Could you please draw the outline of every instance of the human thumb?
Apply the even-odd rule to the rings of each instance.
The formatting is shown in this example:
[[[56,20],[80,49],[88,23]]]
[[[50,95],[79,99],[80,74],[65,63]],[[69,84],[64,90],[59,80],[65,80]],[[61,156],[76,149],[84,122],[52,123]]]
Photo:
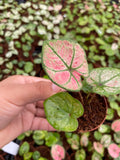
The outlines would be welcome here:
[[[26,105],[26,104],[35,102],[40,100],[44,100],[54,94],[58,92],[62,91],[64,90],[53,83],[49,80],[45,81],[43,80],[41,81],[32,83],[24,84],[19,84],[9,85],[7,88],[5,95],[9,101],[17,105]],[[5,90],[4,91],[5,93]]]

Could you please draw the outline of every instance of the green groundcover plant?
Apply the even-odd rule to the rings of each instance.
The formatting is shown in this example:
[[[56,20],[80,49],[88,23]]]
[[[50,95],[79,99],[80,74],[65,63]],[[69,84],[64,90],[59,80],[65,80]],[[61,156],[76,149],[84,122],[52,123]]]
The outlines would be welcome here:
[[[56,39],[59,38],[60,31],[59,28],[59,24],[63,19],[62,15],[58,12],[61,10],[62,7],[63,6],[57,3],[51,3],[48,1],[31,0],[24,3],[18,4],[16,0],[5,0],[1,1],[0,2],[0,67],[0,79],[4,79],[7,75],[12,75],[19,74],[35,76],[39,71],[38,67],[41,62],[41,59],[40,54],[34,53],[36,46],[42,46],[44,40]],[[40,53],[40,50],[37,52]]]
[[[88,58],[88,61],[93,63],[94,64],[99,68],[100,64],[103,66],[115,67],[120,68],[120,53],[119,55],[120,49],[120,0],[118,4],[113,3],[116,1],[111,1],[114,2],[110,4],[110,0],[106,1],[107,0],[84,0],[86,1],[80,0],[75,1],[69,0],[67,0],[62,10],[62,13],[64,17],[64,21],[60,23],[60,30],[62,34],[63,35],[67,38],[70,38],[75,40],[82,45],[82,46],[85,50]]]
[[[66,40],[52,40],[44,42],[42,52],[42,64],[44,69],[46,73],[53,82],[59,86],[67,90],[68,91],[72,91],[76,92],[83,88],[83,90],[85,90],[84,88],[90,88],[89,91],[95,93],[106,96],[113,95],[120,93],[120,69],[105,67],[107,68],[99,68],[93,69],[89,74],[88,68],[88,64],[87,62],[85,53],[81,46],[77,43],[72,41]],[[74,131],[77,129],[78,125],[77,118],[78,118],[83,115],[83,107],[81,103],[66,92],[61,92],[48,98],[44,103],[45,111],[47,118],[47,119],[52,126],[56,129],[62,131]],[[84,86],[82,86],[81,76],[85,77],[84,78]]]
[[[74,158],[76,160],[86,160],[88,152],[91,156],[91,160],[101,160],[105,158],[117,160],[119,160],[120,156],[120,119],[115,119],[117,120],[113,121],[111,125],[103,124],[100,126],[98,130],[94,132],[93,136],[94,138],[94,142],[93,140],[92,142],[90,137],[91,133],[89,132],[77,134],[72,132],[65,132],[66,142],[70,145],[71,151],[72,153],[72,151],[75,153]],[[52,158],[55,160],[61,160],[66,158],[66,151],[63,144],[62,138],[60,134],[61,133],[54,132],[50,132],[37,130],[32,133],[31,131],[28,131],[24,133],[17,138],[22,141],[25,137],[25,136],[29,137],[31,134],[34,140],[34,143],[40,146],[44,145],[50,149],[50,153]],[[20,147],[19,151],[19,155],[25,160],[31,160],[29,159],[38,160],[42,160],[38,158],[42,158],[43,160],[47,160],[41,155],[40,151],[37,151],[37,147],[35,152],[31,151],[30,144],[26,141],[24,141]],[[86,152],[87,149],[87,154]]]
[[[99,160],[100,158],[101,160],[104,155],[106,149],[107,151],[110,156],[111,157],[115,160],[119,160],[120,156],[120,144],[119,146],[120,142],[120,120],[118,119],[114,121],[113,121],[111,125],[110,126],[108,125],[104,125],[104,124],[100,126],[100,127],[97,132],[96,130],[94,133],[94,137],[96,141],[93,144],[93,145],[95,152],[94,152],[92,157],[93,157],[94,160],[96,158],[94,157],[99,157]]]
[[[37,130],[35,131],[34,132],[32,136],[35,143],[35,144],[40,146],[41,145],[45,145],[45,146],[50,148],[51,156],[54,160],[61,160],[65,158],[65,150],[63,146],[63,144],[61,140],[60,134],[55,132],[50,132]],[[20,147],[19,152],[19,156],[23,157],[24,160],[31,160],[29,159],[38,160],[48,160],[44,157],[40,155],[42,154],[38,151],[37,150],[33,152],[29,151],[31,150],[30,145],[27,141],[24,141]],[[25,136],[29,137],[32,133],[31,131],[28,131],[22,134],[18,137],[19,140],[23,140],[25,137]]]

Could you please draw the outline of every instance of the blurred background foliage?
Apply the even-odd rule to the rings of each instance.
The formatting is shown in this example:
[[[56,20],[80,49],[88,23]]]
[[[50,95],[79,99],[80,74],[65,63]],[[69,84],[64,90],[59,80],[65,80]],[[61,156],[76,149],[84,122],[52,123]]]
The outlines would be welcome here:
[[[71,39],[77,41],[84,49],[87,55],[87,59],[89,63],[89,69],[100,67],[102,66],[105,67],[110,66],[108,67],[120,68],[120,3],[119,1],[101,0],[85,0],[87,1],[79,0],[45,0],[30,0],[25,3],[19,3],[21,2],[25,2],[25,0],[18,0],[18,2],[14,0],[4,0],[0,2],[0,81],[11,75],[21,74],[24,75],[40,76],[41,69],[41,51],[42,45],[44,40],[57,39]],[[106,126],[105,124],[97,131],[83,135],[80,135],[80,139],[75,135],[71,133],[66,134],[68,141],[69,145],[72,145],[71,148],[77,152],[75,157],[79,157],[82,153],[82,159],[84,160],[87,154],[92,156],[92,160],[94,160],[97,156],[97,160],[101,160],[105,152],[109,153],[104,142],[108,143],[107,138],[111,142],[111,135],[115,137],[113,142],[120,146],[120,133],[114,133],[111,127],[111,123],[115,118],[119,118],[120,114],[120,95],[115,95],[108,97],[109,107],[106,119]],[[39,145],[46,143],[50,147],[54,142],[56,143],[59,142],[62,146],[62,142],[59,136],[51,133],[49,135],[45,132],[45,134],[34,132],[33,137],[36,144]],[[96,143],[89,140],[94,136],[94,141],[99,141],[100,144],[102,144],[102,151],[97,148],[96,150]],[[29,137],[32,133],[27,132],[19,137],[20,140],[23,140],[26,136]],[[24,157],[32,156],[32,154],[25,155]],[[44,137],[40,139],[40,135],[44,135]],[[104,136],[101,141],[101,138],[104,134],[108,137]],[[85,147],[85,151],[80,149]],[[48,138],[45,138],[46,133]],[[35,153],[39,156],[39,153]]]

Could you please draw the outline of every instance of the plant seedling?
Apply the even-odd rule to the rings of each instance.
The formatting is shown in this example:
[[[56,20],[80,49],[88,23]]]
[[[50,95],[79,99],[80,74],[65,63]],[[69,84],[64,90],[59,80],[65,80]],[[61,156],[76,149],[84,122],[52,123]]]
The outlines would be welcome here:
[[[87,132],[83,134],[82,133],[80,140],[80,145],[86,147],[88,146],[89,140],[88,136],[90,136],[86,134]],[[89,132],[88,131],[88,133],[89,133]]]
[[[92,69],[92,70],[89,75],[88,66],[88,64],[86,58],[85,52],[84,51],[79,44],[72,41],[66,40],[49,40],[51,41],[46,41],[43,43],[42,54],[42,65],[44,69],[44,70],[50,79],[56,84],[62,88],[63,88],[69,91],[73,91],[76,92],[81,90],[82,88],[81,76],[83,76],[85,80],[83,81],[86,86],[91,86],[89,87],[88,87],[83,86],[84,91],[84,87],[87,88],[89,93],[92,92],[102,95],[109,96],[107,95],[112,95],[120,93],[120,70],[115,68],[102,68]],[[77,100],[72,98],[68,93],[59,93],[49,98],[44,102],[45,112],[48,121],[56,130],[71,132],[76,130],[78,126],[77,118],[78,118],[83,115],[83,107],[79,102],[79,106]],[[110,129],[108,125],[104,125],[98,130],[102,133],[109,133]]]
[[[26,62],[24,66],[24,71],[27,73],[29,73],[33,71],[33,64],[30,62]]]
[[[94,152],[92,156],[92,160],[102,160],[102,157],[99,153],[95,152]]]
[[[112,124],[111,127],[114,132],[120,132],[120,119],[117,119],[119,120],[115,120]]]
[[[25,138],[25,134],[23,133],[16,138],[21,141],[22,140]]]
[[[95,150],[102,156],[104,155],[104,149],[103,145],[99,142],[94,142],[93,145]]]
[[[99,127],[98,131],[101,133],[110,133],[111,128],[110,127],[109,125],[103,124]]]
[[[117,146],[119,145],[117,145],[113,143],[109,145],[108,150],[109,153],[112,158],[118,158],[120,154],[120,147]]]
[[[38,151],[34,151],[32,156],[33,160],[38,160],[40,157],[40,152]]]
[[[47,135],[47,131],[41,130],[36,130],[35,132],[34,130],[33,137],[34,141],[35,139],[38,140],[44,140],[46,135]]]
[[[81,150],[77,150],[75,154],[75,160],[85,160],[86,156],[86,153],[84,149],[79,149]]]
[[[65,151],[63,147],[60,145],[56,144],[52,146],[51,151],[51,155],[54,160],[61,160],[65,158]]]
[[[70,144],[72,149],[77,150],[79,149],[80,145],[80,138],[78,134],[73,133],[72,137],[71,138],[67,138],[67,142]]]
[[[65,135],[67,139],[72,137],[72,132],[65,132]]]
[[[29,152],[30,148],[30,147],[29,143],[25,141],[21,146],[19,150],[19,155],[22,156],[26,153]]]
[[[120,69],[113,68],[109,68],[109,67],[107,68],[99,68],[93,69],[90,73],[89,77],[86,80],[89,85],[93,87],[93,91],[94,93],[98,93],[98,94],[107,96],[110,95],[114,95],[120,93]]]
[[[115,110],[118,110],[119,108],[119,107],[118,103],[114,101],[110,101],[110,107]]]
[[[30,137],[30,135],[34,132],[30,130],[29,130],[24,133],[26,137]]]
[[[48,133],[45,138],[45,145],[49,147],[54,146],[52,145],[56,144],[60,142],[60,137],[59,133],[54,132],[52,133],[53,132],[48,132]]]
[[[34,141],[37,145],[41,145],[44,144],[45,136],[47,135],[47,131],[42,130],[44,131],[39,130],[35,130],[37,131],[34,131],[33,136]]]
[[[112,139],[111,135],[105,134],[104,134],[101,139],[100,142],[106,149],[110,144],[112,140]]]
[[[113,135],[115,142],[119,144],[120,142],[120,132],[117,132],[113,134]]]
[[[24,160],[31,160],[32,154],[34,153],[30,152],[26,152],[28,153],[25,153],[23,157],[24,157]]]
[[[103,134],[98,131],[95,131],[94,134],[94,138],[99,141],[101,139],[102,135]]]
[[[112,120],[114,116],[114,110],[111,108],[109,108],[108,107],[107,112],[106,120]]]

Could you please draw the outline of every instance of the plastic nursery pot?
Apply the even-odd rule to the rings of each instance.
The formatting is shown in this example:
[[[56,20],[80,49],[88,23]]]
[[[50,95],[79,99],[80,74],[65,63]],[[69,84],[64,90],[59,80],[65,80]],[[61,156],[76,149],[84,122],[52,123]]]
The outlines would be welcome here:
[[[88,132],[96,130],[100,125],[104,123],[106,117],[107,111],[108,106],[106,98],[101,96],[97,94],[89,94],[89,95],[83,92],[74,92],[70,93],[73,97],[78,99],[79,100],[80,100],[83,105],[84,109],[84,115],[79,118],[78,119],[79,126],[78,127],[76,131],[74,132],[81,133],[85,132],[90,131]]]

